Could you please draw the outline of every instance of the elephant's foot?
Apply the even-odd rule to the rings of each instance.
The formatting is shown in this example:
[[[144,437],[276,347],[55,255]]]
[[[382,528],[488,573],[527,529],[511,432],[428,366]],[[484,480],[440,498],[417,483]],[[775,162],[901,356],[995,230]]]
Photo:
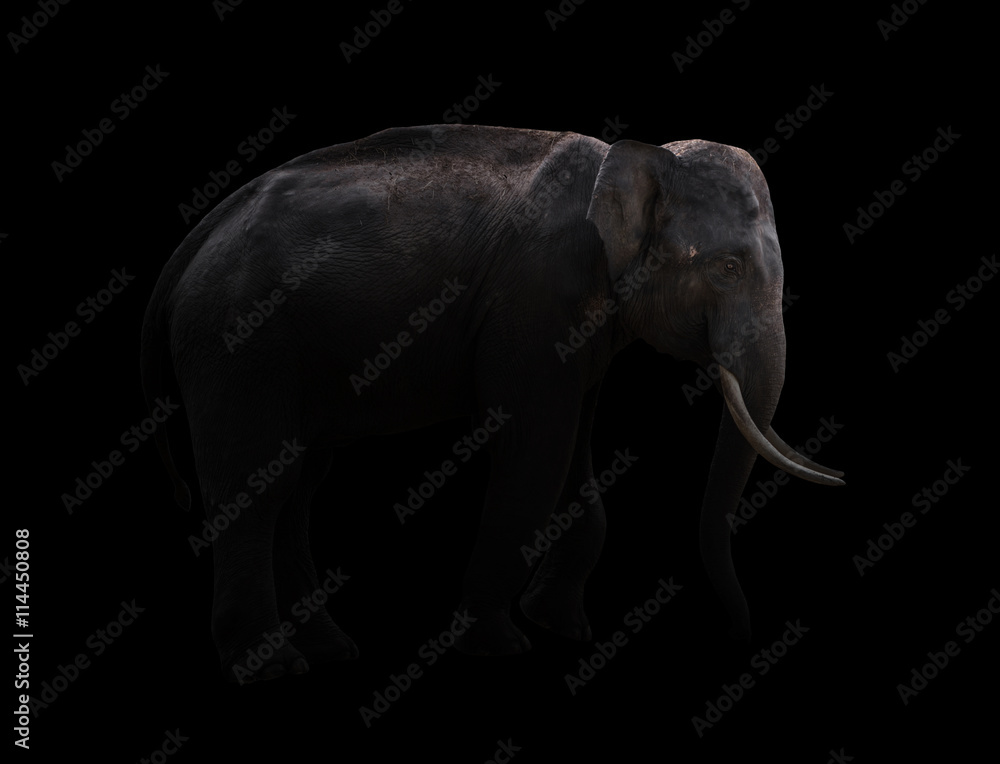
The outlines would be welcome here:
[[[531,649],[531,643],[519,628],[514,625],[506,611],[493,608],[481,609],[463,604],[458,608],[457,613],[468,612],[470,624],[466,625],[456,620],[452,625],[452,631],[456,636],[455,645],[457,650],[468,655],[493,656],[521,654]]]
[[[307,657],[310,665],[314,666],[331,662],[356,659],[359,653],[358,649],[353,640],[335,624],[329,616],[324,613],[319,617],[315,617],[298,627],[291,638],[292,644]]]
[[[309,669],[309,662],[300,650],[296,648],[278,627],[267,631],[259,638],[236,649],[219,649],[223,674],[227,680],[243,685],[263,680],[275,679],[288,675],[305,674]]]
[[[520,607],[525,616],[534,623],[558,634],[578,641],[591,641],[592,634],[588,619],[584,610],[582,592],[566,592],[544,585],[529,590],[520,598]]]

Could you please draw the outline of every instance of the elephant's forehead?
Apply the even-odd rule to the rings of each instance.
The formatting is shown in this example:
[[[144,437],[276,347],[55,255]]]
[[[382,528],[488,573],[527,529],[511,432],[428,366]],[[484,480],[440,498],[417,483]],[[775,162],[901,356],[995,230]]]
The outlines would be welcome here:
[[[747,239],[755,237],[762,223],[770,223],[757,214],[758,208],[741,200],[734,200],[731,195],[725,195],[714,189],[705,190],[688,188],[675,196],[670,213],[670,227],[686,249],[691,245],[703,250],[699,242],[706,246],[719,245],[725,240]],[[687,252],[692,256],[697,253]]]
[[[729,167],[734,174],[760,174],[759,166],[750,154],[741,148],[715,142],[698,139],[670,142],[661,146],[671,151],[683,164],[691,162],[710,162]]]
[[[701,140],[688,140],[664,144],[663,148],[670,150],[677,158],[680,171],[677,175],[678,191],[686,195],[693,201],[716,207],[716,212],[723,215],[727,209],[732,209],[738,214],[754,220],[763,208],[765,217],[770,216],[770,199],[766,181],[758,165],[751,155],[742,149],[724,144]]]
[[[772,219],[761,217],[750,219],[731,210],[723,214],[707,213],[696,206],[687,208],[673,215],[667,233],[675,249],[685,261],[694,261],[698,256],[720,251],[739,251],[758,254],[763,260],[780,259],[780,251]]]

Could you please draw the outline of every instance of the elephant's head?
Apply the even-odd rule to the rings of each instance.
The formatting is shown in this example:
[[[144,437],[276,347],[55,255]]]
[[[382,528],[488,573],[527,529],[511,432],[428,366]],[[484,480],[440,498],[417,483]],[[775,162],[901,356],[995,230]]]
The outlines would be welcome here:
[[[782,263],[767,183],[753,158],[742,149],[695,139],[656,146],[623,140],[612,145],[600,167],[587,217],[594,223],[604,244],[609,277],[620,302],[620,319],[630,333],[644,339],[658,350],[704,365],[719,364],[719,386],[726,402],[701,514],[701,552],[707,571],[732,618],[734,637],[749,638],[749,618],[746,603],[736,578],[730,554],[731,527],[726,516],[734,512],[757,454],[795,476],[826,485],[842,485],[840,472],[817,465],[794,452],[770,427],[784,378],[785,344],[782,316]]]

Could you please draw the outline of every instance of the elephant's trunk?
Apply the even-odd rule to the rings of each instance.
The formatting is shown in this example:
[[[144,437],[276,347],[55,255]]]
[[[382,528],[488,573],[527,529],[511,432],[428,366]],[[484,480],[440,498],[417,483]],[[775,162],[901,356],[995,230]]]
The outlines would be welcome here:
[[[743,388],[730,370],[720,367],[722,390],[726,401],[702,507],[700,527],[700,549],[706,571],[731,620],[731,636],[738,639],[750,639],[750,625],[748,607],[736,575],[731,555],[732,519],[758,452],[777,466],[798,477],[826,485],[844,485],[838,477],[844,473],[823,467],[799,455],[779,438],[769,426],[776,406],[784,376],[784,342],[778,342],[773,355],[761,363],[764,373]]]
[[[756,452],[737,427],[727,405],[723,409],[717,441],[701,510],[700,529],[700,550],[706,572],[731,619],[731,637],[738,639],[750,639],[750,624],[748,606],[737,578],[731,555],[731,521],[755,460]],[[768,426],[777,398],[776,394],[773,401],[757,403],[753,407],[758,413],[753,416],[764,426]]]

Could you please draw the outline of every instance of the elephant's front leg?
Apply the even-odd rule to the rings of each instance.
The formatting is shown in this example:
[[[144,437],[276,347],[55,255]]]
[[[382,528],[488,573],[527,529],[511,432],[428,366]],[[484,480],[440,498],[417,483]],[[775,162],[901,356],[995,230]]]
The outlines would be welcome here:
[[[467,610],[471,625],[454,624],[457,648],[466,654],[497,655],[520,653],[530,649],[530,642],[510,619],[510,605],[528,579],[530,568],[525,562],[523,548],[532,545],[537,530],[544,528],[557,502],[570,465],[580,411],[580,399],[565,395],[559,400],[500,406],[496,410],[509,414],[509,419],[491,440],[491,476],[477,541],[464,580],[462,601],[458,609],[460,615]]]
[[[584,608],[584,585],[600,554],[604,542],[606,523],[604,508],[599,494],[595,492],[581,492],[581,488],[593,479],[590,437],[599,386],[590,390],[584,401],[570,469],[554,515],[545,532],[535,538],[529,546],[522,550],[526,566],[538,564],[530,585],[519,601],[522,611],[534,623],[573,639],[589,640],[593,637]]]

